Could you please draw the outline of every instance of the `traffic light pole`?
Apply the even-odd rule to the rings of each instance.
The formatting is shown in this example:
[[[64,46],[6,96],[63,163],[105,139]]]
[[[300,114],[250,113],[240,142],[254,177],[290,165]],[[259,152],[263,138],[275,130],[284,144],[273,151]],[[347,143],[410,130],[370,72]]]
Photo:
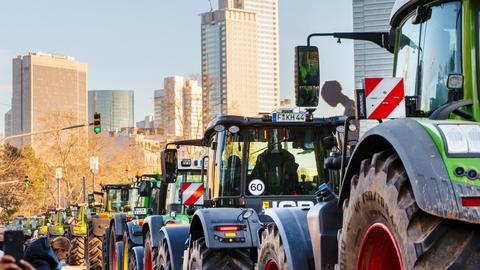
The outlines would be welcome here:
[[[90,123],[86,124],[82,124],[74,125],[57,129],[46,130],[42,131],[25,133],[19,134],[14,135],[5,137],[0,140],[0,145],[2,145],[7,141],[15,138],[19,138],[21,137],[35,135],[53,132],[61,131],[65,130],[72,129],[93,125],[93,123]]]

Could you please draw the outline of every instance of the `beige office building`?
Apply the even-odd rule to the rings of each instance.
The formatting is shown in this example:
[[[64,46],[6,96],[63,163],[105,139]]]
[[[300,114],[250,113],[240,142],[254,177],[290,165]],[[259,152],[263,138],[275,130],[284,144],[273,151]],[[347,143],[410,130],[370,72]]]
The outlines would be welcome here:
[[[219,10],[209,12],[201,14],[201,37],[202,59],[202,76],[204,123],[208,123],[214,117],[221,114],[234,114],[246,116],[254,116],[258,114],[259,110],[258,92],[257,31],[256,12],[240,9],[238,1],[227,1],[219,0]]]
[[[203,131],[202,118],[203,114],[202,107],[202,92],[201,88],[196,80],[191,80],[185,79],[181,76],[172,76],[164,79],[164,89],[155,91],[155,117],[156,123],[163,131],[163,140],[168,141],[182,138],[189,139],[201,137]]]
[[[279,107],[279,51],[278,18],[278,0],[237,0],[239,7],[246,10],[253,11],[256,13],[257,34],[257,52],[258,90],[259,113],[270,113]]]
[[[88,104],[87,99],[87,64],[76,61],[72,57],[41,53],[30,53],[26,55],[13,59],[13,86],[12,109],[12,134],[29,133],[34,133],[45,130],[87,123]],[[49,141],[49,135],[34,135],[11,141],[18,146],[30,145],[37,151],[41,145],[45,146],[45,141]],[[87,128],[77,130],[81,134],[86,135]]]

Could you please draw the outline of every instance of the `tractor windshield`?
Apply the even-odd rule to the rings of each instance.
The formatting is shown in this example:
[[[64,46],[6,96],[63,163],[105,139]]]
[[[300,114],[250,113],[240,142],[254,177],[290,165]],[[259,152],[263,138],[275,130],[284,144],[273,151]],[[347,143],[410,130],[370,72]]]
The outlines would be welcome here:
[[[106,211],[111,212],[118,212],[129,211],[133,210],[132,206],[131,205],[134,200],[133,199],[135,195],[133,194],[135,190],[136,189],[108,189],[107,192],[107,204]]]
[[[248,135],[248,166],[246,195],[306,195],[313,194],[324,177],[322,178],[324,153],[321,143],[323,133],[312,128],[288,127],[280,128],[259,128],[251,129]]]
[[[189,182],[201,182],[201,171],[199,170],[178,170],[178,173],[176,182],[168,185],[168,195],[167,208],[171,209],[172,205],[181,205],[182,203],[180,195],[181,191],[181,187],[182,183]]]
[[[454,1],[439,4],[429,7],[429,15],[424,22],[413,24],[411,19],[406,20],[400,29],[399,41],[396,59],[395,77],[400,77],[404,78],[406,95],[411,96],[418,96],[419,109],[427,114],[449,101],[449,94],[451,99],[457,100],[462,98],[463,93],[452,93],[447,87],[446,82],[449,74],[462,74],[461,49],[461,40],[462,30],[461,17],[462,10],[460,1]]]

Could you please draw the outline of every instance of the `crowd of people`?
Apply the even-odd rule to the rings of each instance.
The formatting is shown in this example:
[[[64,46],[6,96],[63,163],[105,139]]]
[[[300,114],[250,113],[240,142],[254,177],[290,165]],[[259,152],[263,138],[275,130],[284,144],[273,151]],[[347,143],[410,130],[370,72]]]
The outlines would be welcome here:
[[[38,238],[28,244],[23,253],[23,259],[17,262],[12,256],[4,254],[4,230],[0,230],[0,270],[54,270],[61,269],[70,254],[71,246],[70,240],[64,237],[49,238],[48,236]]]

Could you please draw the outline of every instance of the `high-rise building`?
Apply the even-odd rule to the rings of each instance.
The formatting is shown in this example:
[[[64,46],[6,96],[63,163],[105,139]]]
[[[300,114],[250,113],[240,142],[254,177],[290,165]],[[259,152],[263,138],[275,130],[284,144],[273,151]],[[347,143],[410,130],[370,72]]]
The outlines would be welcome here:
[[[201,32],[202,66],[203,109],[205,113],[204,122],[208,122],[218,114],[236,114],[248,116],[257,115],[259,111],[258,90],[258,76],[257,29],[256,12],[241,9],[240,1],[219,0],[219,10],[209,12],[201,14]]]
[[[284,99],[280,101],[280,108],[285,109],[289,108],[293,108],[292,105],[292,100],[290,99]]]
[[[76,61],[72,57],[41,53],[30,53],[27,55],[19,56],[13,60],[12,130],[12,134],[31,133],[78,124],[87,124],[87,64]],[[39,150],[39,146],[46,145],[41,140],[49,140],[40,136],[27,136],[19,139],[11,140],[12,144],[21,146],[31,144],[35,150]],[[86,129],[78,129],[79,133],[86,132]]]
[[[371,42],[361,41],[354,41],[354,54],[355,76],[355,89],[363,89],[363,79],[366,77],[391,77],[393,73],[392,69],[393,65],[393,55],[377,45]],[[389,21],[390,13],[395,0],[353,0],[353,28],[355,32],[376,31],[390,31]]]
[[[279,53],[278,8],[278,0],[237,0],[239,7],[256,13],[257,35],[257,53],[258,91],[259,113],[269,113],[278,108],[279,104]]]
[[[4,119],[4,136],[7,137],[12,135],[12,110],[10,109],[6,114],[5,112]]]
[[[154,113],[149,113],[149,114],[145,116],[144,120],[136,122],[136,126],[137,128],[150,129],[150,130],[154,128]]]
[[[162,123],[163,119],[162,116],[162,102],[164,95],[165,97],[165,93],[164,89],[160,89],[158,90],[154,90],[154,128],[157,129],[162,129]]]
[[[134,127],[134,90],[89,90],[88,95],[89,99],[88,103],[89,111],[89,121],[92,122],[94,113],[99,112],[101,116],[102,129],[108,131],[117,132],[122,129]]]
[[[203,134],[203,126],[202,119],[203,115],[202,106],[202,89],[199,84],[197,80],[185,80],[183,91],[183,119],[184,136],[190,139],[201,138]]]
[[[203,115],[202,106],[202,90],[197,80],[187,80],[180,76],[172,76],[164,79],[164,89],[155,91],[155,122],[162,131],[165,140],[169,140],[183,137],[189,139],[201,137],[203,130],[202,119]]]
[[[168,138],[175,137],[179,137],[183,136],[183,96],[184,78],[180,76],[172,76],[164,79],[164,96],[162,100],[162,126],[164,130],[164,135]]]

